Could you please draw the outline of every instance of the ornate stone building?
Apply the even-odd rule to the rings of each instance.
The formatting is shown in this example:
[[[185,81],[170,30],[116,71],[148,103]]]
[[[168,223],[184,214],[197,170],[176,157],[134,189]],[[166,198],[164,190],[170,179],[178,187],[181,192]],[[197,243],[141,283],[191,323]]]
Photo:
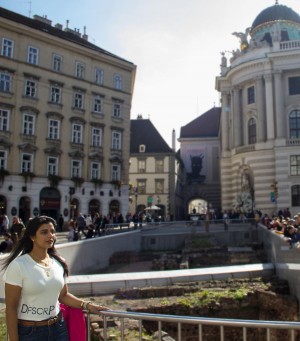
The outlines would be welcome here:
[[[81,212],[89,214],[97,211],[101,213],[118,212],[126,213],[128,209],[128,187],[130,124],[130,113],[135,77],[136,65],[112,54],[89,42],[87,34],[57,24],[53,27],[51,21],[45,17],[36,16],[32,19],[0,8],[0,195],[0,211],[11,215],[19,215],[25,222],[34,214],[46,214],[57,218],[60,213],[67,219]]]
[[[221,94],[222,101],[221,122],[221,150],[220,161],[222,210],[228,210],[234,207],[242,210],[249,211],[254,208],[270,214],[289,207],[293,214],[300,212],[300,16],[290,8],[280,4],[276,1],[275,5],[265,9],[256,17],[251,26],[243,32],[234,33],[240,40],[240,48],[230,53],[224,51],[221,66],[221,75],[216,78],[216,88]]]

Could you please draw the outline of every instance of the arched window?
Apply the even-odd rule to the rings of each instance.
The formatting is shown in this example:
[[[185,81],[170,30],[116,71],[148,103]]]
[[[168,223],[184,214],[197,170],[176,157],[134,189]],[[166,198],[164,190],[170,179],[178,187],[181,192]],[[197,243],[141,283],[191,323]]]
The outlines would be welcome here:
[[[300,138],[300,110],[295,110],[290,113],[289,120],[290,137],[291,139],[296,138]]]
[[[248,144],[255,144],[256,142],[256,122],[254,118],[251,118],[248,123]]]
[[[291,196],[292,206],[300,206],[300,185],[295,185],[291,187]]]

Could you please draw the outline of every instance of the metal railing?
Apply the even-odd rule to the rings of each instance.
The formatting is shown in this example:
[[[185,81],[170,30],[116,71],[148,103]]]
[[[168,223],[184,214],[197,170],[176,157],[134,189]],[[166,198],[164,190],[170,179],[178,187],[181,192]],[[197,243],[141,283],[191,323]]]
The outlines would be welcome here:
[[[177,341],[182,341],[182,326],[185,324],[194,325],[198,326],[198,341],[208,341],[204,337],[203,326],[212,326],[219,327],[220,341],[230,341],[225,339],[225,327],[240,328],[242,333],[242,341],[247,341],[247,332],[249,328],[260,329],[265,329],[266,333],[266,341],[271,341],[271,331],[276,330],[284,330],[289,331],[289,338],[285,338],[285,341],[295,341],[297,332],[300,331],[300,322],[272,321],[247,320],[233,319],[207,318],[201,317],[168,315],[115,311],[111,310],[101,312],[103,319],[103,323],[104,327],[103,334],[104,341],[109,340],[108,331],[108,322],[109,318],[116,318],[120,320],[120,329],[121,341],[131,341],[125,338],[125,328],[124,319],[130,319],[137,320],[139,329],[139,340],[143,341],[142,330],[143,332],[142,323],[144,321],[148,321],[157,322],[158,340],[161,341],[163,336],[162,331],[162,323],[165,322],[177,324]],[[87,341],[91,341],[91,332],[90,328],[87,328],[88,332],[87,337]],[[90,326],[90,314],[87,317],[87,325]]]

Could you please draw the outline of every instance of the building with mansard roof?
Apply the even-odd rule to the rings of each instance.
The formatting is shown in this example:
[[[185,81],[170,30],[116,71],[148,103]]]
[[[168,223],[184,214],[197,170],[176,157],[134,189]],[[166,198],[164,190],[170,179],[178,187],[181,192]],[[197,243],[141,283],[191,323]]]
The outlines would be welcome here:
[[[88,41],[88,36],[68,27],[64,28],[59,23],[53,26],[51,21],[45,17],[35,16],[31,19],[0,7],[0,179],[0,211],[11,216],[18,215],[26,222],[32,215],[45,214],[56,218],[62,213],[65,220],[78,215],[79,211],[85,214],[120,212],[124,215],[128,210],[128,187],[130,124],[130,113],[135,77],[136,67],[133,63],[106,51]]]
[[[140,214],[147,212],[147,208],[153,205],[157,206],[158,210],[151,210],[152,217],[175,220],[183,219],[183,190],[182,165],[175,152],[175,132],[173,132],[173,146],[170,148],[151,121],[143,118],[140,114],[137,119],[131,119],[131,126],[130,159],[130,168],[129,172],[130,182],[130,211],[132,214],[136,212]]]
[[[277,2],[273,5],[263,10],[254,20],[251,26],[243,32],[234,32],[239,39],[240,47],[230,53],[224,51],[221,65],[221,74],[216,79],[216,89],[220,92],[222,100],[221,121],[221,146],[220,161],[221,183],[221,199],[223,211],[234,208],[248,212],[255,209],[271,214],[288,207],[293,215],[300,211],[300,16],[292,9]]]

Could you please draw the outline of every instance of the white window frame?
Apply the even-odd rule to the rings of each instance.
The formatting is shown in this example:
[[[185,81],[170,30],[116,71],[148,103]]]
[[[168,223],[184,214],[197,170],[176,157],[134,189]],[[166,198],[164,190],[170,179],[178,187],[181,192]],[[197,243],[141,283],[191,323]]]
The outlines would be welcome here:
[[[8,131],[10,122],[10,110],[5,109],[1,108],[0,109],[0,131]]]
[[[37,81],[30,79],[25,79],[25,93],[24,93],[26,97],[30,97],[35,98],[37,97]]]
[[[120,164],[112,164],[111,167],[111,180],[114,181],[120,181],[121,177],[121,168]]]
[[[48,121],[48,138],[50,139],[59,140],[60,138],[60,124],[61,124],[60,120],[56,119],[54,119],[50,118]]]
[[[115,74],[114,77],[114,88],[118,90],[121,90],[122,88],[122,76],[119,74]]]
[[[146,159],[138,159],[138,173],[145,173],[146,171]]]
[[[140,194],[145,194],[146,192],[147,185],[147,181],[144,179],[138,179],[137,182],[137,193]]]
[[[0,150],[0,169],[7,169],[7,151],[5,150]]]
[[[50,102],[60,104],[61,102],[61,98],[62,88],[59,86],[55,85],[51,85],[50,88]]]
[[[156,160],[155,158],[155,172],[158,173],[163,173],[164,171],[164,159],[157,158]]]
[[[100,113],[102,113],[103,105],[103,101],[102,97],[98,95],[94,95],[93,100],[93,112]]]
[[[33,163],[34,159],[33,154],[29,153],[22,153],[21,156],[21,173],[26,172],[33,172]]]
[[[91,162],[91,179],[97,179],[95,180],[101,179],[101,162]]]
[[[162,194],[164,193],[164,189],[165,183],[164,179],[155,179],[155,194]]]
[[[71,160],[71,178],[74,177],[81,177],[82,175],[82,161],[80,160]]]
[[[83,126],[82,124],[74,123],[72,125],[72,143],[81,144],[82,144],[83,140]]]
[[[118,118],[122,117],[121,116],[121,104],[119,103],[113,103],[113,117]]]
[[[75,75],[77,78],[84,79],[85,77],[85,64],[81,62],[76,62],[75,69]]]
[[[10,39],[3,37],[2,40],[2,48],[1,52],[2,56],[4,56],[8,58],[13,58],[14,48],[14,41]]]
[[[47,161],[47,175],[58,175],[58,157],[48,156]]]
[[[113,130],[112,133],[112,149],[117,150],[121,150],[122,146],[122,133],[119,131]]]
[[[0,72],[0,91],[3,92],[11,92],[12,84],[12,75],[6,72]]]
[[[23,117],[22,132],[25,135],[34,135],[35,129],[35,115],[33,114],[27,113],[23,113]]]
[[[102,129],[97,127],[92,127],[91,138],[91,145],[94,147],[101,147],[102,145]]]
[[[98,67],[96,67],[95,70],[95,80],[96,84],[101,85],[103,85],[104,77],[104,70]]]
[[[80,92],[78,92],[78,91],[74,93],[74,108],[79,109],[83,109],[84,107],[84,94]]]
[[[38,65],[39,59],[39,49],[35,47],[31,46],[28,46],[28,54],[27,61],[29,64]]]
[[[52,69],[57,72],[61,72],[62,70],[62,66],[63,60],[62,56],[61,56],[57,54],[53,54],[52,63]]]

